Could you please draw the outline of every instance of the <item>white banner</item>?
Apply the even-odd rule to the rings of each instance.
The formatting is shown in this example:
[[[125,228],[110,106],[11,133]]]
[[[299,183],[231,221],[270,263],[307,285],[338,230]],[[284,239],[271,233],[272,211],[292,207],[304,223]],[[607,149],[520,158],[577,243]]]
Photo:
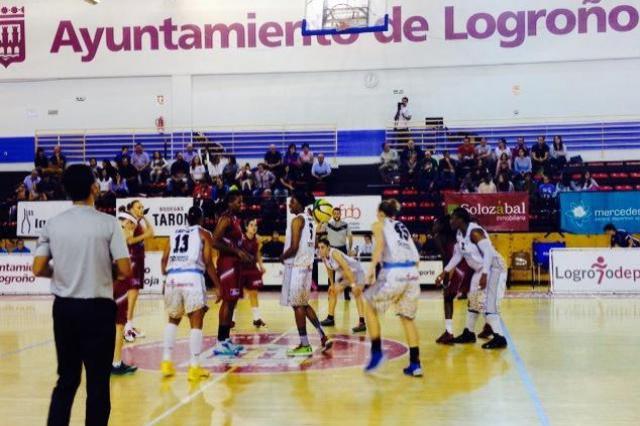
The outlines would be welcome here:
[[[162,252],[145,252],[145,267],[144,286],[140,293],[143,294],[162,294],[164,285],[164,277],[162,273],[161,266]]]
[[[172,230],[181,226],[188,226],[187,217],[188,211],[193,205],[193,198],[187,197],[178,197],[174,198],[129,198],[117,199],[116,206],[116,211],[122,207],[126,208],[128,204],[136,200],[141,202],[148,211],[146,217],[154,227],[155,236],[169,236]]]
[[[305,1],[275,0],[264,2],[218,2],[207,0],[109,0],[93,6],[77,1],[16,0],[2,5],[0,12],[0,44],[10,48],[0,50],[0,80],[49,78],[295,72],[433,67],[627,58],[640,56],[638,0],[584,1],[569,0],[507,1],[406,0],[390,3],[390,27],[387,33],[302,37],[301,23],[305,10]]]
[[[20,237],[38,237],[47,220],[67,210],[73,205],[71,201],[47,201],[43,202],[19,202],[17,216],[17,235]]]
[[[50,280],[47,278],[38,278],[34,276],[32,270],[33,256],[29,255],[0,255],[0,294],[50,294]]]
[[[550,254],[550,271],[552,292],[562,294],[597,293],[640,293],[640,249],[623,249],[588,248],[584,249],[551,249]]]
[[[348,223],[352,232],[363,231],[371,231],[371,226],[377,219],[377,208],[381,201],[381,196],[353,196],[349,197],[331,196],[321,198],[332,204],[334,208],[337,207],[341,209],[342,213],[342,220]],[[287,223],[291,222],[291,213],[287,208]],[[289,199],[287,199],[287,206],[289,203]]]

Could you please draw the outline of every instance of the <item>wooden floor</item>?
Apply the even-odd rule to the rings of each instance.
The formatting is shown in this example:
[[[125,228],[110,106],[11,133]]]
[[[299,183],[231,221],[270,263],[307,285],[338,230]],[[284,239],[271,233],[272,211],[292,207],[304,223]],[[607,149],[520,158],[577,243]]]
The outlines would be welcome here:
[[[286,359],[284,349],[295,342],[292,313],[278,305],[274,294],[264,295],[262,310],[270,334],[255,337],[247,302],[241,302],[235,332],[244,334],[243,341],[250,344],[247,356],[232,364],[209,358],[207,350],[202,359],[215,372],[211,379],[190,387],[183,372],[171,380],[162,380],[156,368],[165,321],[161,299],[145,299],[140,302],[138,324],[149,336],[128,347],[126,357],[147,367],[132,376],[112,378],[112,425],[336,425],[638,425],[640,416],[640,298],[595,298],[554,299],[520,294],[503,301],[502,312],[510,337],[510,349],[499,352],[484,352],[479,345],[445,348],[432,343],[442,330],[442,306],[437,293],[423,294],[418,320],[421,338],[421,356],[426,375],[423,379],[406,378],[400,373],[407,359],[401,331],[398,321],[388,313],[383,325],[385,346],[402,355],[392,360],[374,377],[364,376],[360,365],[367,353],[366,342],[350,337],[349,329],[356,320],[354,303],[338,303],[338,327],[329,331],[339,335],[332,360],[318,355],[303,365]],[[55,356],[50,315],[50,298],[9,298],[0,298],[0,420],[1,425],[43,425],[55,376]],[[84,424],[84,390],[80,388],[73,411],[72,425]],[[205,336],[214,335],[217,326],[216,307],[206,320]],[[320,293],[319,314],[326,314],[326,297]],[[178,364],[186,358],[186,344],[181,343]],[[180,325],[179,339],[187,338],[187,324]],[[463,315],[458,315],[455,322],[458,332],[463,324]],[[455,306],[462,313],[462,301]]]

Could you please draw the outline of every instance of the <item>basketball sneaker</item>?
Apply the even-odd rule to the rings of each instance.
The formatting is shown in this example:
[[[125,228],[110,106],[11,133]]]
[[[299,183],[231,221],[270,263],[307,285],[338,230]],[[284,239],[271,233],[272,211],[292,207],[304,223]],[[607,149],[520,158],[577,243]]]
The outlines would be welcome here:
[[[479,333],[477,337],[483,339],[490,339],[494,333],[492,327],[487,323],[485,323],[484,327],[481,333]]]
[[[214,347],[212,356],[229,356],[234,357],[239,356],[242,350],[232,343],[230,339],[220,342]]]
[[[326,335],[321,338],[321,343],[322,347],[321,351],[324,355],[325,354],[330,351],[333,345],[333,341],[330,339],[329,339]]]
[[[131,343],[135,341],[136,335],[133,329],[126,329],[123,334],[123,337],[126,342]]]
[[[210,372],[207,370],[199,366],[190,366],[188,372],[188,376],[187,374],[188,381],[196,381],[201,379],[210,377]]]
[[[352,332],[355,333],[365,332],[367,330],[366,325],[364,322],[362,323],[360,323],[356,326],[352,328]]]
[[[445,331],[436,341],[437,344],[449,345],[453,345],[455,339],[453,335],[447,331]]]
[[[257,319],[259,320],[254,320],[253,323],[254,327],[258,328],[265,327],[266,325],[266,323],[261,319]]]
[[[290,357],[310,357],[313,355],[313,351],[311,346],[310,345],[302,346],[304,345],[300,345],[295,348],[291,349],[287,351],[287,356]]]
[[[161,364],[160,369],[163,377],[170,377],[174,376],[176,372],[175,369],[174,365],[172,361],[162,361]]]
[[[458,344],[466,344],[475,343],[476,341],[476,337],[475,333],[472,332],[465,328],[462,334],[454,338],[453,343]]]
[[[417,377],[422,377],[423,375],[423,371],[420,364],[418,363],[411,363],[407,368],[403,369],[404,374],[408,376]]]
[[[371,357],[368,364],[365,366],[364,371],[366,373],[372,373],[376,371],[384,362],[386,358],[383,352],[372,352]]]
[[[132,330],[135,336],[135,338],[145,338],[146,336],[146,334],[140,330],[134,327],[133,326]]]
[[[333,318],[329,318],[329,317],[319,323],[324,327],[331,327],[335,326],[335,321]]]
[[[495,333],[493,339],[492,339],[488,342],[482,345],[483,350],[484,349],[502,349],[507,347],[507,341],[503,336],[496,334]]]
[[[132,374],[136,372],[138,368],[135,366],[128,365],[123,362],[122,361],[118,367],[116,367],[112,366],[111,374],[113,375],[120,376],[130,374]]]

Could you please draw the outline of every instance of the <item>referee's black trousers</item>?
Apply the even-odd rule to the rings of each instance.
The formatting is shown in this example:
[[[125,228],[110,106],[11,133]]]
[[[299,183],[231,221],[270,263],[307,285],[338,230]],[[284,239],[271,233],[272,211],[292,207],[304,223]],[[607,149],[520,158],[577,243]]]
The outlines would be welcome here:
[[[86,373],[86,413],[85,424],[93,426],[107,426],[110,413],[110,377],[115,341],[115,325],[116,305],[112,299],[81,299],[56,297],[53,306],[54,335],[58,362],[58,379],[52,394],[47,426],[68,425],[75,395],[81,380],[82,365],[84,365]]]

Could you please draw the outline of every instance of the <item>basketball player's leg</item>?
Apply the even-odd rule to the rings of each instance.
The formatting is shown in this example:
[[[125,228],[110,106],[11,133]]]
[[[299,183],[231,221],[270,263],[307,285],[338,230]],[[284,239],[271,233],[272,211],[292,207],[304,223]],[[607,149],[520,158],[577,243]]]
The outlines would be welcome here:
[[[128,299],[127,321],[125,325],[125,336],[127,337],[127,341],[132,341],[136,338],[145,337],[144,333],[134,327],[133,323],[134,319],[135,310],[140,291],[143,287],[144,283],[144,261],[136,261],[133,265],[133,277],[130,281],[130,287],[127,295]]]
[[[492,329],[493,339],[481,346],[485,349],[501,349],[507,347],[507,342],[504,336],[501,318],[499,312],[499,300],[501,296],[503,286],[506,285],[506,272],[501,269],[492,269],[488,278],[486,291],[485,316],[487,323]]]
[[[394,299],[400,294],[397,287],[397,283],[393,282],[393,273],[382,269],[378,275],[378,281],[370,288],[365,293],[365,314],[368,334],[371,342],[371,354],[369,362],[365,367],[365,373],[373,372],[381,366],[385,358],[382,350],[381,333],[381,329],[379,319],[379,315],[384,313],[391,305]]]
[[[410,359],[409,366],[403,370],[404,374],[415,377],[421,377],[423,374],[419,357],[419,337],[414,320],[415,320],[420,292],[420,286],[418,280],[408,282],[402,295],[397,299],[396,308],[397,314],[401,321],[409,349],[409,355]]]
[[[184,314],[184,301],[181,289],[178,285],[179,281],[170,275],[167,280],[164,297],[165,307],[168,317],[168,321],[164,331],[163,346],[163,356],[160,369],[163,377],[170,377],[176,374],[172,359],[172,354],[176,339],[178,327]]]
[[[210,376],[210,372],[200,366],[199,358],[202,350],[203,340],[203,321],[205,314],[204,303],[202,307],[189,313],[188,315],[191,328],[189,337],[190,359],[190,365],[188,373],[188,380],[195,381],[201,378],[206,378]]]
[[[453,331],[453,322],[454,302],[457,294],[460,288],[461,280],[462,278],[459,271],[456,270],[453,276],[449,279],[447,274],[444,285],[443,294],[443,303],[445,322],[445,331],[435,342],[439,344],[452,345],[454,340]]]
[[[124,343],[124,332],[128,310],[128,295],[127,282],[123,281],[118,281],[114,283],[114,299],[116,303],[116,328],[115,347],[113,357],[112,369],[111,373],[115,375],[121,375],[134,373],[137,369],[137,367],[122,362],[122,350]]]
[[[242,295],[242,290],[240,286],[240,278],[235,264],[235,260],[231,259],[219,260],[219,265],[222,303],[219,311],[218,342],[214,350],[214,355],[229,356],[237,356],[244,348],[241,346],[233,344],[230,337],[234,313],[237,302]]]
[[[352,289],[353,294],[356,302],[356,307],[358,315],[358,324],[352,328],[352,332],[357,333],[366,331],[364,300],[364,284],[365,280],[364,273],[358,275],[357,279],[357,283]]]
[[[321,322],[321,325],[327,327],[331,327],[335,325],[335,307],[336,309],[338,295],[340,291],[336,286],[336,284],[329,286],[327,293],[328,301],[328,307],[327,318]]]
[[[248,297],[252,313],[253,325],[258,328],[265,326],[267,325],[262,319],[260,313],[259,307],[258,290],[263,286],[262,278],[262,274],[258,269],[254,270],[248,271],[241,276],[241,284]]]

